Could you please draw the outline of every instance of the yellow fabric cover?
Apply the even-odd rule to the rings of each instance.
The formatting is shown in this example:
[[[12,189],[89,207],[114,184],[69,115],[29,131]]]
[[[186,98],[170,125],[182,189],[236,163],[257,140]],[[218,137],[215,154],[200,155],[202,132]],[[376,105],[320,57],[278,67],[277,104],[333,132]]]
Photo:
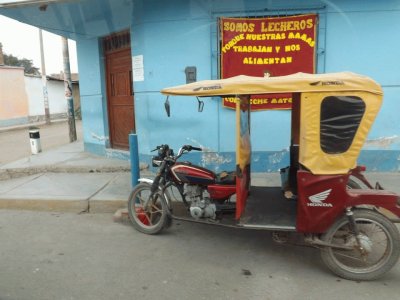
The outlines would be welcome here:
[[[286,76],[270,77],[256,77],[241,75],[225,79],[215,80],[205,80],[179,86],[162,89],[161,92],[166,95],[214,96],[248,94],[292,93],[334,91],[367,91],[376,94],[382,94],[382,89],[376,82],[367,77],[349,72],[342,72],[340,73],[314,74],[298,73]]]
[[[242,75],[226,79],[201,81],[189,84],[164,89],[160,92],[166,95],[211,96],[264,94],[277,93],[301,93],[300,131],[299,152],[299,162],[315,174],[344,174],[356,166],[356,161],[372,124],[381,106],[383,92],[380,85],[368,77],[348,72],[317,74],[298,73],[286,76],[274,77],[254,77]],[[350,148],[345,153],[337,154],[328,154],[322,151],[320,144],[320,119],[321,103],[326,96],[357,96],[363,99],[366,105],[365,112]],[[244,165],[248,159],[246,151],[240,151],[237,158],[237,164]],[[240,114],[237,114],[238,127],[240,124]],[[248,146],[237,145],[245,150]],[[236,109],[241,109],[239,104]]]
[[[303,93],[301,97],[300,128],[300,135],[299,162],[314,174],[346,174],[348,171],[356,166],[358,156],[365,141],[370,128],[380,108],[382,101],[382,96],[375,95],[367,92],[336,92],[332,93]],[[321,103],[327,96],[359,96],[365,103],[365,111],[353,141],[350,147],[346,152],[338,154],[327,154],[321,149],[320,142],[320,121]]]
[[[250,164],[251,160],[251,152],[250,129],[249,117],[250,109],[249,99],[245,100],[239,98],[236,104],[236,163],[240,168],[241,172],[243,172],[246,166]]]

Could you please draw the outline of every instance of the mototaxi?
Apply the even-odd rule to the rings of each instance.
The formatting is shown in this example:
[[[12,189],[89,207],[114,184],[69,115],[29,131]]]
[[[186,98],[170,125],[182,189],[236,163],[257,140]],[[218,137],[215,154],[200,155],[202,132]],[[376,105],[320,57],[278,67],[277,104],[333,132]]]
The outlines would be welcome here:
[[[382,189],[378,183],[374,188],[363,175],[364,167],[357,166],[357,159],[382,103],[383,93],[380,85],[368,77],[348,72],[327,74],[309,74],[299,73],[287,76],[273,77],[254,77],[242,75],[226,79],[202,81],[163,89],[162,94],[170,96],[219,97],[236,97],[236,202],[233,222],[228,217],[215,224],[242,228],[270,230],[277,232],[295,232],[303,234],[307,243],[313,246],[321,248],[323,261],[333,272],[342,277],[357,280],[370,280],[380,277],[396,264],[400,254],[400,235],[398,229],[393,223],[400,221],[400,198],[397,194]],[[280,187],[251,186],[251,152],[250,126],[251,110],[250,95],[292,93],[290,148],[290,164],[280,170],[282,180]],[[385,241],[385,245],[378,255],[374,251],[379,246],[374,232],[368,230],[372,227],[380,232]],[[172,214],[172,218],[181,218]],[[363,184],[363,189],[357,182]]]

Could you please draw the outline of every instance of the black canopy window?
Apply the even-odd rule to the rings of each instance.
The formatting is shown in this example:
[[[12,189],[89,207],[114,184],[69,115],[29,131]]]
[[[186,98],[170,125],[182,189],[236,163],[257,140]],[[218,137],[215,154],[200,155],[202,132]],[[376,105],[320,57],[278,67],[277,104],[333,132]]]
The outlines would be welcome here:
[[[323,99],[321,106],[320,137],[321,149],[328,154],[337,154],[346,152],[350,147],[356,133],[365,111],[365,103],[361,98],[354,96],[330,96]]]

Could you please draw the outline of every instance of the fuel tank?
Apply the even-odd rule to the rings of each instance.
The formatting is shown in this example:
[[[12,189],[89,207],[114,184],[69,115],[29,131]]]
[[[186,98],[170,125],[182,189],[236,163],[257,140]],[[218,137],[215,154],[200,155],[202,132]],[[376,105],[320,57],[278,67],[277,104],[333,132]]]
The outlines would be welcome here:
[[[176,180],[183,183],[203,185],[207,185],[215,183],[216,178],[216,174],[209,170],[192,164],[187,162],[181,162],[175,164],[171,169],[171,171]]]

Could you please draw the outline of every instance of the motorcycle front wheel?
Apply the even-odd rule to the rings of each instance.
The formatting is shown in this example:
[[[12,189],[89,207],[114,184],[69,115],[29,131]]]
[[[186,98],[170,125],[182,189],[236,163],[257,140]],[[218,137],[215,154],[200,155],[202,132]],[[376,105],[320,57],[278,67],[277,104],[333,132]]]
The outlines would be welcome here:
[[[134,228],[142,233],[151,234],[156,234],[160,232],[171,224],[171,218],[168,213],[168,208],[166,200],[159,190],[151,197],[151,185],[147,183],[139,183],[132,191],[130,194],[128,204],[128,211],[130,219]]]
[[[336,245],[348,247],[352,249],[342,249],[331,247],[326,247],[322,249],[321,255],[323,261],[332,272],[343,278],[358,281],[367,281],[376,279],[380,277],[390,270],[398,261],[400,253],[400,236],[399,231],[393,223],[381,214],[370,210],[362,209],[354,211],[354,218],[360,233],[357,242],[357,238],[350,228],[348,217],[345,215],[333,224],[331,228],[320,238],[325,242]],[[362,249],[360,249],[358,242],[359,241]]]

